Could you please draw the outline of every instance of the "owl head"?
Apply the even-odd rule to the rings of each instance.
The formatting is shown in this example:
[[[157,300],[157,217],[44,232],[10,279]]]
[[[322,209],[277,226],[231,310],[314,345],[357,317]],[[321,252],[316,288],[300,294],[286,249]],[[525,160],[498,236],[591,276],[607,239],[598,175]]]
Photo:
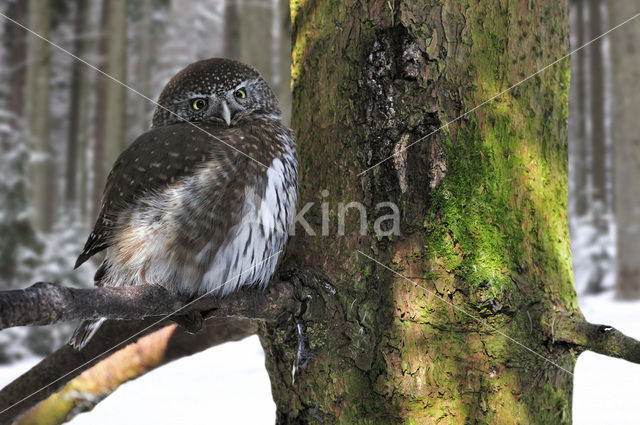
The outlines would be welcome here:
[[[178,73],[167,83],[159,97],[152,121],[153,128],[186,121],[191,122],[215,122],[231,127],[246,118],[254,118],[261,116],[267,119],[281,120],[281,114],[276,97],[266,82],[254,68],[240,62],[224,58],[213,58],[192,63]]]

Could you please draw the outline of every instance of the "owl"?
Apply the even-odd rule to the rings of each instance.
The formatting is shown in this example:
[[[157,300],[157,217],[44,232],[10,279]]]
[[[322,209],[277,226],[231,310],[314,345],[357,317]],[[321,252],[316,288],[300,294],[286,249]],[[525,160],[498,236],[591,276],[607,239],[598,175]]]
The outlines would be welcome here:
[[[151,129],[136,139],[117,159],[107,179],[96,224],[75,264],[76,268],[100,251],[106,250],[106,255],[94,277],[97,286],[158,284],[174,294],[192,297],[207,293],[223,296],[249,285],[266,285],[274,272],[279,254],[283,249],[294,217],[297,198],[297,165],[294,135],[281,121],[281,114],[276,97],[265,81],[254,68],[234,60],[216,58],[194,62],[174,76],[163,89],[153,116]],[[102,324],[102,320],[82,322],[69,342],[76,348],[82,348]]]

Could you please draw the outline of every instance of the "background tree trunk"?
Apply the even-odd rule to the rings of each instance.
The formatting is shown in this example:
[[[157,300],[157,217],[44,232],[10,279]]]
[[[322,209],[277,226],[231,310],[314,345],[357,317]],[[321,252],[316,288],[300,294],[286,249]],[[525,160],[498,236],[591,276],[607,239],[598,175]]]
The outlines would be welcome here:
[[[299,230],[287,248],[284,270],[295,265],[310,271],[306,309],[275,324],[261,324],[260,333],[280,424],[309,423],[319,420],[325,423],[570,424],[572,376],[492,330],[491,326],[568,370],[573,370],[575,354],[542,330],[544,315],[578,311],[573,287],[567,218],[567,113],[569,62],[564,61],[404,151],[405,147],[564,55],[568,50],[567,2],[528,2],[386,1],[358,2],[353,0],[342,2],[292,2],[293,42],[293,126],[299,142],[301,209],[307,201],[317,203],[305,217],[319,235],[322,216],[318,202],[328,203],[329,237],[310,237]],[[374,208],[378,202],[393,201],[401,208],[401,236],[360,236],[356,219],[348,220],[346,237],[335,237],[337,202],[360,201],[367,207],[370,232],[377,217],[390,212]],[[417,283],[408,282],[361,254],[358,249]],[[357,173],[395,153],[399,155],[361,175]],[[462,309],[492,326],[483,325],[456,309]]]
[[[238,0],[237,6],[239,33],[238,51],[240,60],[253,66],[257,69],[269,84],[272,85],[274,78],[278,71],[274,66],[276,59],[274,53],[274,45],[278,43],[273,37],[273,30],[274,20],[277,19],[278,3],[276,0],[274,9],[274,0],[255,1],[251,0]]]
[[[116,159],[126,146],[126,134],[125,130],[126,118],[126,94],[127,90],[123,85],[111,80],[107,80],[107,97],[101,101],[106,101],[106,114],[105,145],[104,170],[110,170]],[[127,47],[127,0],[108,1],[109,12],[108,25],[107,68],[107,74],[122,83],[126,83]]]
[[[280,27],[274,41],[281,43],[278,54],[278,62],[279,71],[277,84],[277,93],[284,123],[290,126],[291,118],[291,81],[290,77],[291,73],[291,25],[289,0],[278,0],[279,5],[277,5],[278,11],[276,22]]]
[[[139,29],[136,34],[137,42],[137,49],[133,52],[137,58],[135,73],[136,85],[137,90],[149,98],[153,98],[154,94],[151,89],[152,72],[154,64],[153,59],[154,52],[153,47],[153,40],[157,33],[152,26],[154,10],[153,0],[143,0],[138,3],[140,18],[138,23]],[[127,127],[131,135],[130,140],[134,140],[134,138],[148,130],[150,126],[151,117],[154,105],[146,99],[136,94],[128,93],[135,96],[133,103],[136,105],[136,113],[130,123]]]
[[[628,93],[640,93],[640,56],[637,51],[640,41],[640,26],[636,25],[626,26],[611,34],[612,54],[612,131],[615,178],[615,209],[617,224],[617,297],[627,299],[640,299],[640,268],[637,257],[640,244],[640,124],[636,114],[640,108],[640,97]],[[608,4],[610,13],[610,21],[617,24],[637,12],[638,4],[633,0],[610,0]]]
[[[81,93],[81,105],[79,113],[79,155],[77,167],[80,173],[79,182],[79,210],[82,223],[88,231],[93,222],[89,223],[94,217],[88,217],[92,212],[92,189],[91,182],[95,175],[94,169],[92,171],[93,163],[91,160],[95,154],[91,151],[94,145],[94,139],[91,131],[96,120],[93,114],[97,102],[93,100],[91,94],[97,91],[95,89],[96,80],[99,78],[97,72],[85,72],[80,73],[81,83],[80,91]],[[87,19],[89,20],[87,28],[94,28],[94,32],[99,31],[99,25],[96,25],[93,17],[96,4],[92,2],[88,4]],[[93,52],[98,44],[94,37],[90,37],[84,44],[84,48],[86,52]]]
[[[93,184],[92,221],[96,218],[100,209],[100,205],[107,172],[111,168],[105,168],[106,107],[107,87],[107,77],[102,75],[97,75],[95,85],[95,102],[94,127],[93,172],[94,173]],[[107,68],[108,40],[107,34],[109,26],[109,0],[103,0],[101,3],[101,14],[99,27],[98,58],[96,65],[99,69],[106,72]]]
[[[572,69],[571,74],[569,134],[570,148],[574,150],[569,157],[574,159],[570,167],[570,172],[574,188],[575,198],[574,215],[581,217],[587,214],[589,203],[588,183],[590,166],[586,161],[588,157],[587,123],[586,104],[587,100],[586,87],[586,53],[571,55]],[[572,24],[572,32],[574,37],[571,48],[574,49],[588,42],[585,30],[585,4],[579,0],[571,1],[574,17]]]
[[[48,231],[52,223],[52,213],[49,209],[51,193],[49,189],[51,153],[49,143],[49,118],[50,84],[49,80],[51,55],[50,54],[50,46],[46,41],[29,33],[28,38],[27,94],[28,124],[33,143],[32,152],[34,157],[31,164],[31,186],[33,218],[34,227],[41,231]],[[50,0],[29,0],[28,7],[29,25],[32,30],[45,38],[49,38],[50,22]]]
[[[14,130],[18,130],[20,126],[18,120],[23,116],[25,80],[27,61],[26,54],[27,50],[26,31],[10,21],[6,21],[5,25],[8,42],[9,56],[9,62],[11,69],[9,73],[10,82],[9,109],[12,114],[12,126]],[[10,9],[9,13],[15,21],[26,23],[27,13],[27,1],[16,1]]]
[[[607,180],[607,159],[605,113],[605,80],[604,57],[601,39],[591,44],[589,52],[590,88],[591,139],[592,148],[591,153],[592,187],[591,202],[598,203],[600,209],[596,211],[596,215],[604,215],[608,206],[607,199],[608,195]],[[602,14],[603,0],[588,0],[589,16],[589,40],[594,39],[604,32],[604,20]]]
[[[225,0],[224,17],[224,40],[223,53],[226,58],[239,59],[239,38],[240,34],[238,22],[238,0]]]
[[[72,63],[70,90],[69,115],[69,125],[67,135],[67,150],[65,182],[65,198],[68,205],[72,204],[77,199],[78,159],[78,148],[80,133],[80,122],[81,118],[80,109],[82,98],[82,83],[83,77],[82,75],[85,65],[75,59]],[[88,3],[87,0],[80,0],[76,2],[74,30],[73,54],[79,57],[83,57],[85,49],[86,28]]]

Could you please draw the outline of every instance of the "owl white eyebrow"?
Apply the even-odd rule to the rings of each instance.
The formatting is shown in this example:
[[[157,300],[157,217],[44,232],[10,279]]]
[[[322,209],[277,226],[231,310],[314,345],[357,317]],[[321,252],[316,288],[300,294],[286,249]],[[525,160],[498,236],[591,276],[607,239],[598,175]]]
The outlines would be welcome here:
[[[252,78],[254,79],[250,79],[242,81],[242,82],[235,86],[234,90],[238,90],[237,89],[246,87],[251,85],[254,84],[259,81],[259,78]]]
[[[185,95],[185,97],[178,100],[175,100],[171,103],[176,104],[183,103],[183,102],[196,98],[210,98],[215,97],[215,94],[210,93],[206,94],[202,93],[190,92]]]
[[[60,46],[46,38],[17,21],[0,12],[0,16],[4,18],[51,45],[75,59],[86,65],[113,81],[152,103],[157,107],[182,120],[185,120],[180,115],[161,105],[157,102],[121,81],[112,76]],[[237,152],[260,165],[266,169],[269,169],[269,166],[254,158],[209,132],[189,121],[184,121],[185,123],[190,125]]]

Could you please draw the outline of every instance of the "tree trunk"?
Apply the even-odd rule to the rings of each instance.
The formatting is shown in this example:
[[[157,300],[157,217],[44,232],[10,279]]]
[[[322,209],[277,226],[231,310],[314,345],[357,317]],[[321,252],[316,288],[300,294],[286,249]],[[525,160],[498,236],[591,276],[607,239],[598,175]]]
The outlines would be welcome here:
[[[238,59],[252,65],[258,69],[277,94],[282,112],[283,120],[288,126],[290,122],[291,108],[290,74],[291,58],[291,26],[289,10],[289,2],[285,0],[268,0],[260,2],[250,0],[234,1],[225,2],[225,29],[224,52],[225,56]]]
[[[587,100],[585,74],[587,69],[585,51],[571,56],[572,66],[571,77],[569,134],[570,156],[573,160],[570,169],[572,176],[574,198],[575,198],[574,208],[575,215],[582,217],[588,213],[588,175],[591,168],[587,162],[588,155],[587,142],[587,123],[586,104]],[[574,14],[572,25],[574,25],[572,45],[572,50],[588,42],[585,31],[585,6],[582,1],[576,0],[572,6]]]
[[[239,59],[239,40],[240,34],[238,22],[238,0],[225,0],[224,15],[224,22],[223,20],[224,28],[223,55],[228,58]]]
[[[66,169],[65,182],[65,199],[69,205],[77,199],[77,190],[76,190],[78,175],[78,149],[80,125],[80,107],[82,99],[82,75],[84,64],[75,59],[72,63],[70,90],[69,117],[69,125],[67,141]],[[84,53],[85,37],[88,0],[80,0],[76,2],[76,12],[74,26],[74,35],[73,52],[76,56],[83,57]]]
[[[50,60],[50,45],[42,39],[29,33],[28,38],[28,64],[27,71],[28,125],[33,143],[31,151],[33,155],[31,166],[31,188],[33,214],[32,218],[35,229],[42,231],[48,231],[52,223],[52,215],[49,209],[51,194],[49,188],[51,155],[49,141]],[[49,0],[30,0],[28,5],[29,23],[31,29],[48,40],[50,27],[50,5]]]
[[[9,108],[12,115],[12,119],[11,123],[14,130],[18,130],[21,127],[18,121],[23,114],[24,104],[25,77],[27,45],[26,36],[26,31],[7,19],[5,23],[6,33],[9,46],[9,59],[6,64],[10,67],[9,77],[10,81]],[[26,23],[27,11],[27,1],[17,1],[10,8],[10,14],[15,21]]]
[[[291,25],[289,1],[285,0],[278,0],[278,18],[276,22],[279,27],[276,39],[280,46],[278,54],[278,83],[277,90],[280,107],[282,111],[283,121],[285,124],[290,125],[291,119],[291,81],[290,77],[291,63]]]
[[[126,147],[125,125],[126,121],[126,87],[110,79],[107,83],[106,109],[105,148],[104,169],[109,171],[119,155]],[[127,0],[108,2],[109,7],[107,61],[107,74],[122,83],[126,83],[127,28]]]
[[[567,219],[567,117],[569,61],[561,62],[437,132],[440,127],[568,52],[567,2],[474,2],[405,0],[350,2],[293,2],[293,126],[299,142],[301,211],[309,201],[315,203],[304,216],[318,236],[307,235],[299,226],[288,246],[283,271],[295,266],[309,271],[305,283],[312,293],[299,315],[259,327],[280,424],[316,423],[373,424],[413,423],[482,424],[570,424],[574,353],[542,329],[552,329],[556,312],[578,313],[573,285]],[[367,209],[366,234],[361,236],[356,217],[348,216],[345,236],[337,236],[338,202],[360,201]],[[382,202],[394,202],[401,210],[400,236],[393,235],[390,219],[379,225],[390,207],[376,208]],[[358,174],[395,153],[394,157],[363,173]]]
[[[94,127],[93,171],[94,175],[93,181],[92,200],[92,216],[97,217],[99,211],[102,194],[106,179],[106,175],[108,168],[105,169],[105,152],[106,118],[107,77],[102,75],[97,75],[95,82],[95,87],[96,95],[95,102]],[[98,60],[96,66],[101,70],[107,72],[108,39],[107,34],[109,26],[109,0],[102,0],[101,5],[100,28],[98,46]]]
[[[247,0],[242,0],[237,3],[239,34],[239,56],[240,60],[255,67],[272,87],[277,70],[274,68],[275,58],[273,53],[275,43],[273,29],[274,21],[277,17],[277,1],[274,9],[274,0],[259,1]]]
[[[605,126],[605,74],[602,38],[590,45],[590,60],[589,64],[590,76],[590,104],[591,126],[591,143],[592,147],[591,154],[592,186],[591,202],[597,203],[602,208],[596,211],[596,215],[602,215],[608,210],[607,199],[607,154]],[[601,12],[602,0],[588,0],[589,14],[589,40],[594,39],[604,32],[603,18]],[[600,230],[605,233],[606,228]],[[601,217],[596,217],[601,220]]]
[[[615,177],[615,206],[617,225],[617,297],[625,299],[640,299],[640,267],[638,263],[637,255],[640,250],[640,179],[640,122],[637,118],[637,113],[640,108],[640,97],[630,94],[640,92],[640,57],[638,50],[640,46],[640,28],[637,24],[625,26],[611,35],[611,42],[612,68],[612,130]],[[637,2],[633,0],[610,0],[608,4],[610,13],[610,21],[616,24],[623,21],[637,12]]]
[[[80,173],[79,182],[79,202],[80,206],[79,210],[81,219],[84,226],[89,231],[93,222],[89,222],[94,218],[88,216],[92,213],[91,186],[92,170],[93,164],[90,160],[94,154],[91,150],[95,141],[91,134],[92,127],[92,122],[95,123],[95,119],[92,114],[96,104],[95,100],[92,96],[96,82],[99,77],[97,73],[84,71],[80,74],[81,80],[80,94],[81,104],[79,114],[79,150],[78,163],[77,167]],[[93,17],[96,3],[91,2],[88,6],[87,17],[88,21],[88,27],[96,28]],[[85,52],[93,52],[98,44],[95,39],[92,37],[87,39],[84,46]]]
[[[103,190],[108,172],[118,156],[124,149],[126,145],[125,129],[126,119],[126,87],[104,76],[99,76],[96,83],[96,98],[94,164],[94,218],[98,213]],[[121,82],[126,83],[127,9],[127,0],[111,2],[106,0],[102,2],[101,35],[99,46],[99,53],[101,57],[99,68],[105,71],[108,75]]]
[[[157,34],[152,24],[154,11],[154,7],[153,0],[144,0],[139,3],[141,17],[138,23],[139,27],[137,34],[138,43],[136,55],[137,59],[135,73],[137,90],[151,99],[154,95],[151,90],[151,79],[153,67],[153,58],[154,53],[152,40]],[[146,99],[136,94],[133,101],[136,105],[136,113],[134,116],[135,122],[132,122],[128,129],[134,137],[141,134],[149,129],[150,125],[152,111],[154,105]]]

